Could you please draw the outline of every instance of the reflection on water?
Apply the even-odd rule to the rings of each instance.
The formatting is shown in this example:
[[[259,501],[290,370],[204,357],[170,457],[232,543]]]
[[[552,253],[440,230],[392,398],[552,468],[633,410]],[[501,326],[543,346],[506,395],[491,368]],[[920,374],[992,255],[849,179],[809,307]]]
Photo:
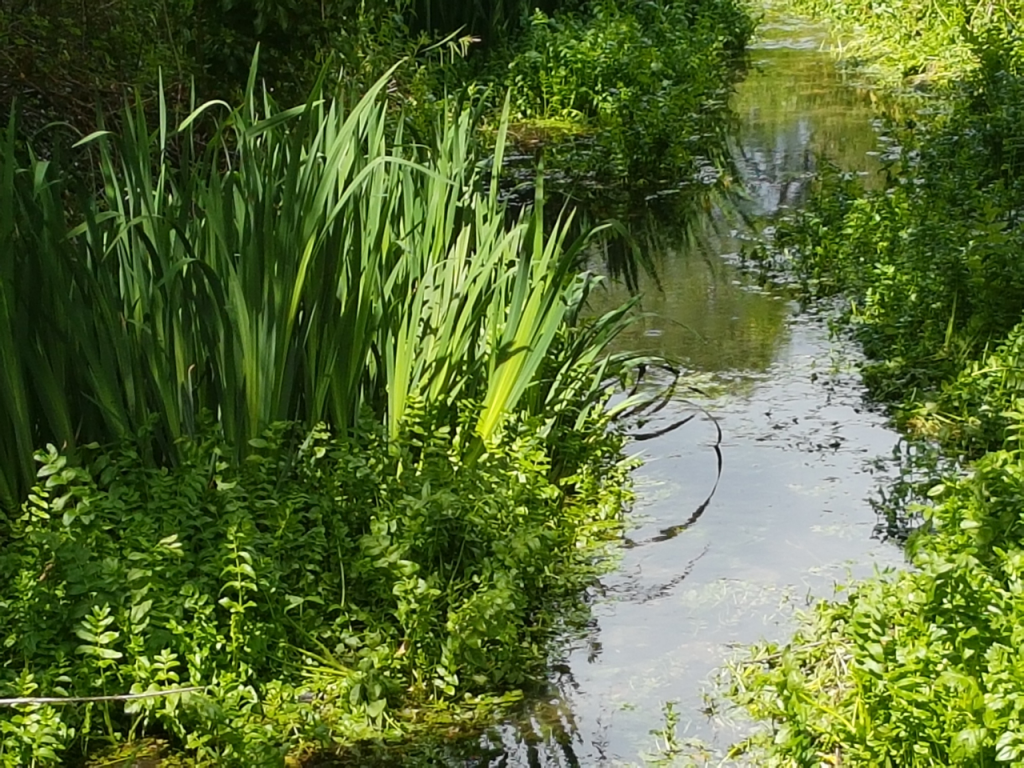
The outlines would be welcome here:
[[[650,286],[651,278],[641,278],[641,309],[649,315],[640,319],[621,339],[621,347],[658,353],[680,361],[690,371],[731,372],[763,372],[772,364],[777,346],[786,339],[787,304],[781,296],[762,290],[736,268],[716,254],[694,250],[677,252],[671,249],[658,254],[656,268],[663,290]],[[621,303],[626,297],[625,288],[611,286],[602,300],[611,305]]]
[[[745,193],[726,208],[729,214],[705,218],[704,226],[695,232],[690,208],[678,213],[664,206],[637,213],[630,223],[656,276],[638,274],[643,310],[652,313],[623,338],[622,346],[670,356],[696,372],[732,372],[740,377],[768,370],[779,347],[787,342],[786,318],[790,312],[780,291],[765,291],[738,269],[730,255],[738,253],[755,229],[768,225],[774,215],[803,202],[821,152],[845,169],[871,175],[880,168],[871,106],[866,93],[844,83],[843,76],[826,53],[820,52],[822,30],[789,20],[778,20],[762,25],[760,41],[751,49],[747,76],[732,101],[740,122],[733,148],[733,164]],[[626,298],[630,289],[619,283],[611,287],[596,310],[615,306]]]
[[[783,209],[801,204],[805,198],[807,181],[815,170],[817,156],[821,153],[846,170],[871,174],[881,168],[877,156],[878,138],[873,129],[874,117],[867,94],[844,81],[844,76],[828,55],[819,53],[823,31],[784,19],[763,24],[761,41],[751,50],[749,74],[733,103],[743,125],[734,153],[758,215],[772,215]]]
[[[690,375],[716,381],[716,396],[693,403],[679,402],[657,415],[665,425],[694,412],[687,426],[636,446],[647,462],[637,473],[638,500],[629,537],[634,542],[661,541],[623,549],[620,566],[592,592],[593,618],[590,630],[568,642],[548,699],[530,709],[520,723],[495,730],[479,747],[478,757],[463,764],[519,766],[606,766],[636,763],[655,743],[649,731],[661,725],[663,701],[677,701],[684,735],[722,749],[744,731],[726,712],[709,713],[703,695],[706,682],[734,648],[765,637],[783,639],[791,632],[793,606],[806,606],[809,596],[831,596],[834,582],[902,561],[899,551],[871,539],[875,518],[865,498],[879,479],[871,475],[872,458],[889,452],[896,439],[881,415],[864,406],[861,382],[851,370],[856,351],[830,341],[825,320],[799,311],[782,290],[760,288],[738,268],[734,254],[757,232],[723,219],[710,226],[695,248],[671,219],[654,228],[648,215],[647,247],[661,284],[640,275],[643,308],[655,314],[638,326],[624,344],[681,359]],[[737,211],[761,228],[781,209],[801,204],[817,153],[824,151],[847,169],[871,173],[877,144],[865,95],[842,83],[827,55],[819,51],[820,33],[797,23],[768,23],[734,103],[742,123],[734,146],[735,162],[750,197]],[[669,538],[699,510],[717,481],[717,492],[696,524]],[[605,298],[610,305],[624,298],[626,289],[612,287]]]

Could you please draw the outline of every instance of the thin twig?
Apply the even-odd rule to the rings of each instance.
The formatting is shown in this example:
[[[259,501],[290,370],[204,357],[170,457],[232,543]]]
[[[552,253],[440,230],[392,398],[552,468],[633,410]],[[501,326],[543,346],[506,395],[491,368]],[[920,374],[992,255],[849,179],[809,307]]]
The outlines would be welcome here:
[[[127,701],[200,691],[203,687],[184,688],[145,692],[144,693],[85,697],[38,697],[16,698],[0,698],[0,706],[6,706],[10,707],[17,706],[43,704],[64,704],[115,701]]]

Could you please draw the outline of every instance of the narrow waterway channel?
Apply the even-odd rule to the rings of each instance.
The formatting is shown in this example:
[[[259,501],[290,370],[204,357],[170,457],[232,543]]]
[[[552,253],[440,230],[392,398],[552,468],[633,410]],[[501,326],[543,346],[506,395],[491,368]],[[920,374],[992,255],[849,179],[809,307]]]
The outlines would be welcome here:
[[[691,422],[658,438],[633,445],[646,462],[636,474],[638,499],[621,565],[593,592],[593,627],[568,648],[548,705],[536,707],[523,723],[491,734],[492,751],[482,765],[634,765],[656,746],[650,731],[663,723],[663,703],[675,701],[680,735],[724,748],[745,730],[725,712],[709,710],[705,696],[711,677],[736,648],[764,638],[783,639],[792,631],[792,613],[815,597],[833,595],[835,584],[903,561],[899,549],[871,538],[876,520],[867,499],[879,480],[875,460],[890,454],[899,437],[886,427],[884,417],[865,403],[863,387],[853,370],[856,348],[831,339],[824,317],[802,311],[781,289],[763,288],[737,264],[745,233],[710,238],[711,246],[685,248],[674,239],[670,222],[660,236],[648,240],[668,244],[653,255],[662,285],[642,284],[644,309],[659,316],[638,328],[627,344],[685,360],[691,378],[707,394],[685,393],[646,428],[655,430],[696,412]],[[795,20],[767,20],[751,53],[749,73],[736,92],[734,106],[740,121],[733,154],[750,196],[749,209],[756,226],[765,226],[780,209],[800,205],[821,151],[845,169],[871,174],[878,166],[879,144],[867,95],[844,82],[822,47],[823,31]]]

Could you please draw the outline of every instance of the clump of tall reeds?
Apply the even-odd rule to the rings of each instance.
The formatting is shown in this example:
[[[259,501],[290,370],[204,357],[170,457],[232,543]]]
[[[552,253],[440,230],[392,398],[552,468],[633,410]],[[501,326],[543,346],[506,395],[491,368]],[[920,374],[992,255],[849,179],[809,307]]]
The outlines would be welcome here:
[[[156,460],[173,460],[176,441],[212,418],[239,453],[272,422],[328,423],[341,432],[354,429],[363,417],[383,421],[394,435],[411,398],[423,399],[438,425],[474,418],[479,452],[511,410],[577,414],[599,405],[604,379],[619,374],[627,359],[606,357],[605,347],[627,315],[623,310],[573,332],[590,279],[576,274],[581,240],[567,243],[564,221],[545,227],[540,204],[513,219],[497,197],[503,135],[488,163],[479,161],[472,108],[453,110],[427,145],[411,143],[382,97],[385,79],[356,101],[330,97],[322,85],[305,104],[285,110],[259,92],[252,74],[242,107],[205,103],[175,127],[164,109],[154,129],[141,109],[126,111],[120,134],[98,131],[80,141],[78,164],[91,157],[96,170],[91,187],[53,161],[19,156],[12,119],[0,159],[0,504],[15,505],[34,478],[33,450],[47,443],[64,446],[120,441],[144,434]]]

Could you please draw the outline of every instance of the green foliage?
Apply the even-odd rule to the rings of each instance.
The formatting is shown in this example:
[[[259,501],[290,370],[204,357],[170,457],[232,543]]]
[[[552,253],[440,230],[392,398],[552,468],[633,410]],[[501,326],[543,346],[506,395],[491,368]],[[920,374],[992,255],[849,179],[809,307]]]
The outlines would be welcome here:
[[[956,397],[951,393],[941,394],[963,371],[962,387],[982,386],[986,366],[1012,365],[1015,344],[1006,337],[1020,321],[1024,302],[1024,274],[1018,256],[1024,241],[1016,220],[1024,197],[1023,112],[1024,80],[1000,66],[998,72],[978,75],[954,94],[950,112],[913,127],[890,125],[903,150],[903,160],[889,168],[887,188],[866,194],[857,179],[827,166],[820,175],[808,209],[780,226],[777,243],[811,296],[843,294],[851,301],[848,318],[876,364],[867,369],[867,382],[882,399],[904,398],[917,404]],[[990,446],[1002,443],[999,429],[982,438]],[[964,370],[978,360],[974,376]],[[996,359],[980,362],[994,352]]]
[[[27,0],[0,14],[0,43],[7,43],[13,55],[0,62],[0,111],[16,103],[21,136],[32,136],[55,120],[87,133],[94,125],[97,105],[108,126],[118,126],[124,92],[134,90],[155,119],[162,96],[175,123],[190,114],[193,98],[237,101],[244,97],[251,54],[260,47],[261,79],[280,102],[301,101],[325,67],[341,71],[352,89],[361,93],[388,72],[391,101],[401,104],[420,136],[429,132],[451,96],[514,88],[518,143],[529,146],[535,135],[550,146],[546,166],[571,182],[645,186],[677,184],[699,188],[715,180],[727,161],[726,140],[731,122],[726,103],[741,51],[752,31],[753,21],[739,0],[631,0],[625,3],[546,0],[542,3],[411,0],[396,3],[306,0],[164,0],[155,7],[135,0],[115,0],[96,8],[60,0],[38,14]],[[490,102],[489,125],[500,122],[501,102]],[[57,145],[67,140],[64,132],[47,131],[44,139]],[[49,154],[36,138],[35,148]]]
[[[972,474],[935,487],[931,495],[939,501],[925,513],[936,532],[912,544],[913,571],[878,576],[854,586],[845,601],[820,603],[795,638],[783,648],[766,644],[733,671],[733,696],[757,717],[774,723],[772,735],[755,740],[751,747],[774,740],[768,765],[816,765],[828,761],[857,766],[981,766],[1016,763],[1024,757],[1021,713],[1024,708],[1024,669],[1020,657],[1020,634],[1024,621],[1024,555],[1020,509],[1024,482],[1024,466],[1019,449],[991,452],[974,465]]]
[[[410,15],[414,25],[422,29],[449,33],[463,29],[475,35],[482,35],[485,45],[500,44],[510,38],[527,16],[534,11],[552,13],[562,7],[571,8],[581,4],[579,0],[489,0],[485,2],[478,0],[407,0],[397,6],[401,11]],[[376,6],[387,8],[388,2],[377,0]]]
[[[597,142],[586,154],[576,151],[566,161],[579,172],[596,174],[601,180],[648,184],[698,175],[702,164],[723,161],[730,123],[726,103],[738,56],[752,32],[752,21],[741,6],[731,0],[704,0],[695,3],[676,0],[613,2],[601,0],[589,4],[585,12],[549,15],[536,11],[508,66],[507,80],[514,93],[513,110],[524,121],[576,123]]]
[[[309,428],[323,420],[345,434],[367,408],[395,434],[411,398],[425,398],[437,427],[462,423],[464,401],[480,402],[475,453],[498,434],[504,415],[515,412],[549,417],[553,441],[573,424],[563,414],[598,407],[605,381],[626,373],[630,358],[604,356],[603,349],[627,320],[627,310],[613,313],[577,336],[567,336],[594,279],[575,273],[585,238],[566,245],[564,224],[545,225],[540,205],[511,219],[497,195],[500,149],[489,169],[478,163],[473,114],[468,108],[443,121],[429,150],[393,135],[387,104],[378,98],[383,80],[351,109],[339,100],[315,100],[286,111],[251,90],[245,105],[233,111],[213,102],[197,109],[177,132],[165,121],[151,132],[141,111],[126,116],[124,135],[95,134],[86,142],[98,159],[102,193],[95,198],[74,187],[59,165],[38,159],[18,161],[12,124],[0,166],[0,341],[6,363],[0,377],[0,422],[12,437],[1,446],[0,497],[10,505],[30,483],[32,446],[115,442],[146,432],[154,459],[178,459],[177,438],[196,435],[203,412],[215,413],[221,432],[239,454],[273,421],[299,421]],[[201,146],[192,129],[206,117],[215,121],[214,137]],[[78,192],[80,214],[69,213],[64,202]]]
[[[16,0],[0,9],[0,46],[6,54],[0,62],[0,103],[6,108],[15,96],[32,100],[37,108],[62,119],[91,120],[96,97],[108,107],[116,106],[122,89],[136,87],[154,93],[162,69],[165,81],[179,87],[186,103],[189,83],[194,77],[203,97],[231,97],[244,87],[253,50],[259,45],[263,52],[263,75],[278,91],[305,92],[326,60],[337,57],[351,70],[363,69],[366,56],[384,48],[389,65],[423,34],[428,38],[459,33],[480,38],[487,46],[502,43],[514,34],[521,20],[536,7],[552,13],[564,4],[559,0],[544,0],[538,4],[521,0],[495,0],[485,3],[474,0],[330,0],[161,0],[155,3],[138,0],[113,0],[99,4],[83,4],[74,0]],[[382,70],[370,73],[375,80]]]
[[[918,525],[906,543],[913,570],[878,575],[851,587],[845,600],[820,603],[788,645],[763,645],[732,669],[731,696],[773,727],[745,744],[762,765],[967,766],[1017,765],[1024,761],[1024,671],[1020,653],[1024,611],[1024,457],[1020,442],[1024,421],[1020,379],[1024,273],[1019,215],[1024,196],[1022,81],[1018,50],[1001,37],[976,41],[977,72],[950,94],[950,108],[916,126],[892,126],[904,158],[890,168],[886,190],[865,193],[854,179],[827,168],[808,209],[781,228],[777,244],[810,295],[843,295],[851,305],[846,317],[873,360],[865,376],[875,395],[897,406],[898,421],[915,435],[902,458],[902,479],[880,500],[892,530]]]
[[[644,391],[609,407],[608,393],[652,360],[607,350],[631,319],[631,303],[587,320],[586,300],[599,279],[581,271],[589,234],[571,240],[572,216],[546,217],[543,176],[531,206],[506,206],[500,185],[510,110],[473,83],[517,81],[516,112],[534,115],[521,45],[545,58],[576,57],[575,78],[555,87],[578,89],[584,102],[556,117],[579,121],[599,148],[586,164],[554,151],[551,164],[582,176],[611,164],[613,178],[649,183],[684,174],[706,180],[724,146],[727,85],[751,22],[732,0],[606,4],[568,16],[559,2],[327,3],[309,0],[114,0],[101,6],[23,1],[0,11],[0,104],[20,99],[0,146],[0,566],[0,696],[105,696],[197,687],[201,690],[139,699],[0,708],[0,765],[54,765],[103,752],[116,758],[167,742],[190,760],[221,765],[276,764],[291,754],[391,743],[442,725],[448,734],[473,727],[543,673],[552,632],[581,613],[579,592],[596,571],[601,544],[617,533],[628,480],[613,419],[651,399]],[[56,115],[81,129],[99,112],[100,128],[71,147],[50,133],[24,140]],[[487,69],[467,59],[473,45],[487,50]],[[495,140],[482,148],[478,128],[485,115]],[[249,60],[259,44],[261,88]],[[133,107],[121,109],[124,89],[135,87]],[[576,31],[590,48],[570,50]],[[521,41],[513,35],[537,8]],[[341,68],[341,86],[323,75]]]
[[[253,442],[253,452],[239,465],[216,435],[180,442],[181,462],[172,469],[152,469],[128,443],[113,452],[88,447],[88,462],[74,468],[52,447],[37,455],[40,478],[29,500],[12,519],[0,566],[7,576],[0,585],[0,697],[38,695],[87,696],[201,686],[201,692],[114,703],[0,709],[0,765],[52,764],[100,744],[121,744],[147,736],[170,738],[195,758],[249,766],[301,748],[328,749],[370,738],[400,738],[439,711],[479,706],[479,695],[512,690],[543,673],[550,634],[594,568],[595,545],[617,532],[628,466],[620,461],[621,439],[608,431],[607,417],[593,418],[577,430],[565,471],[556,472],[542,419],[522,417],[507,427],[505,441],[470,467],[461,461],[460,445],[473,439],[473,426],[435,428],[419,402],[408,409],[397,441],[371,422],[352,439],[278,424]]]
[[[856,2],[844,0],[786,0],[786,4],[794,10],[828,22],[837,41],[837,52],[845,62],[856,65],[888,85],[942,84],[954,81],[977,65],[976,42],[994,36],[1014,37],[1024,9],[1019,0],[1001,0],[987,3],[965,2],[957,0],[867,0]]]
[[[584,317],[587,297],[600,278],[579,273],[586,236],[567,243],[571,217],[545,222],[543,182],[536,186],[536,204],[513,214],[498,197],[505,129],[487,158],[476,143],[479,103],[448,104],[417,143],[385,97],[386,77],[356,101],[322,86],[300,107],[284,109],[255,87],[255,64],[243,105],[209,101],[175,126],[162,99],[155,127],[141,105],[124,113],[121,131],[95,131],[68,155],[45,160],[21,149],[12,117],[0,157],[0,419],[0,568],[0,696],[104,696],[198,686],[202,691],[123,701],[87,701],[60,707],[36,704],[0,711],[0,763],[51,764],[157,737],[202,763],[262,765],[295,751],[336,749],[370,740],[397,740],[437,722],[468,728],[543,673],[551,634],[578,610],[578,594],[595,572],[599,545],[618,532],[627,476],[612,418],[651,399],[643,392],[609,407],[608,394],[648,360],[607,350],[632,317],[631,302],[593,320]]]

